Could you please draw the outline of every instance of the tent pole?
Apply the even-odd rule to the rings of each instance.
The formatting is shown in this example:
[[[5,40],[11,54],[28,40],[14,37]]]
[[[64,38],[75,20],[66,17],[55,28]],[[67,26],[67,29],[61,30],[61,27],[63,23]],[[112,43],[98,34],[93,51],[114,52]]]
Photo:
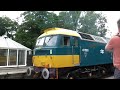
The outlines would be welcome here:
[[[25,50],[25,67],[27,64],[27,50]]]
[[[17,50],[17,63],[16,61],[17,67],[19,66],[18,63],[18,48]]]
[[[8,51],[7,56],[7,65],[8,67],[9,59],[9,49],[6,51]]]

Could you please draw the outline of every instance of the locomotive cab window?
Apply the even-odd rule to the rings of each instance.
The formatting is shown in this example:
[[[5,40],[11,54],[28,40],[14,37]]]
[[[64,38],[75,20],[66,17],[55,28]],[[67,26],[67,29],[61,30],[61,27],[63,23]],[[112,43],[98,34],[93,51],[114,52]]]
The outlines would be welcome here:
[[[37,39],[36,44],[36,46],[43,46],[45,37],[44,37]]]
[[[56,46],[57,42],[58,35],[49,35],[51,36],[42,37],[38,39],[37,39],[36,43],[36,47],[43,46],[43,47],[48,46],[48,47],[55,46]]]
[[[45,38],[44,46],[56,46],[57,38],[59,36],[53,35],[49,36]]]
[[[70,37],[68,36],[62,36],[61,43],[62,46],[70,46]]]

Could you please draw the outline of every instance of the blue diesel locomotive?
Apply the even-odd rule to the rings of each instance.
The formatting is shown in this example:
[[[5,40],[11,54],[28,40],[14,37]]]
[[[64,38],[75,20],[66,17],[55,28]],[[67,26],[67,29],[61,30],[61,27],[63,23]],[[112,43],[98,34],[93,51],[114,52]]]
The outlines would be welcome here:
[[[84,78],[96,76],[100,76],[102,74],[112,71],[112,53],[110,52],[106,52],[105,50],[105,46],[109,39],[93,35],[66,29],[60,28],[50,28],[46,30],[45,29],[44,33],[37,38],[35,47],[33,51],[33,56],[32,60],[34,69],[34,77],[40,77],[38,78],[48,79],[52,78],[56,79],[67,78],[75,78],[73,79],[80,78]]]

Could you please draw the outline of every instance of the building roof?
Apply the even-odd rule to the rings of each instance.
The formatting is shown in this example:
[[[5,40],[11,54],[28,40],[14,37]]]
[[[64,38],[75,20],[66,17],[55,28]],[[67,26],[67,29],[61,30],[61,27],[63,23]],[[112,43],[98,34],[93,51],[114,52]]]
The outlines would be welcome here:
[[[1,36],[0,37],[0,49],[16,49],[27,50],[31,50],[31,49],[26,47],[19,43],[9,38],[5,35]]]

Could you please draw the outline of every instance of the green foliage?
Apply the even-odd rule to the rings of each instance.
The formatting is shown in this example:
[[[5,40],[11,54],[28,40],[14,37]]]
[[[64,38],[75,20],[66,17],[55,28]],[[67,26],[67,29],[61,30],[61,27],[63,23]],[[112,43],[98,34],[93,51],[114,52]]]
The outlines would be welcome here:
[[[56,27],[69,29],[82,32],[89,33],[94,35],[105,36],[105,34],[107,30],[105,27],[105,23],[107,22],[106,18],[100,14],[96,13],[93,11],[68,11],[60,12],[58,16],[55,13],[46,11],[27,11],[23,13],[22,16],[24,16],[23,24],[19,25],[18,30],[16,34],[15,40],[24,45],[32,49],[34,48],[35,43],[38,36],[42,34],[45,29],[50,28]]]
[[[103,16],[102,15],[102,14],[95,13],[95,11],[65,11],[67,12],[63,11],[65,12],[60,12],[59,16],[58,17],[58,22],[59,26],[58,24],[59,27],[73,30],[82,32],[91,34],[101,36],[105,36],[107,29],[105,28],[105,24],[107,21],[105,17]]]
[[[106,18],[101,15],[103,14],[98,14],[93,11],[89,11],[84,13],[86,14],[80,19],[81,27],[79,30],[79,31],[92,34],[95,35],[104,37],[106,34],[107,28],[106,30],[105,25],[107,22]]]
[[[26,17],[23,18],[26,20],[22,21],[25,23],[23,23],[26,27],[28,30],[35,32],[40,34],[43,33],[43,30],[49,28],[57,26],[56,25],[56,21],[57,15],[56,14],[45,11],[32,11],[34,12],[28,11],[30,12],[25,12],[22,14]],[[27,28],[28,27],[30,28]]]
[[[106,18],[101,15],[103,14],[99,14],[97,25],[98,32],[101,34],[98,34],[102,37],[104,37],[106,35],[107,29],[105,27],[106,22],[107,24],[107,19]]]
[[[60,12],[59,16],[58,17],[58,23],[59,25],[58,24],[59,27],[73,30],[77,30],[78,22],[80,18],[81,11],[67,11],[65,12]]]
[[[91,11],[87,11],[89,12],[83,12],[84,16],[82,16],[79,23],[81,24],[80,29],[79,27],[79,31],[86,33],[91,33],[89,34],[97,35],[97,30],[98,32],[97,27],[95,24],[98,17],[98,16],[95,12]]]
[[[18,42],[32,49],[34,48],[35,43],[38,36],[42,34],[45,29],[50,28],[56,27],[69,29],[82,32],[89,33],[94,35],[105,36],[106,34],[107,28],[106,30],[105,25],[107,22],[106,18],[100,13],[95,13],[95,11],[66,11],[60,12],[58,16],[55,13],[46,11],[27,11],[23,13],[20,15],[24,17],[23,23],[20,25],[15,21],[14,21],[7,17],[0,17],[0,35],[7,33],[7,36],[12,38]],[[15,37],[15,38],[12,37],[16,36]]]
[[[24,16],[24,20],[23,23],[19,26],[19,30],[16,34],[16,36],[15,40],[32,49],[34,48],[35,42],[38,36],[44,32],[42,31],[48,28],[56,27],[58,19],[57,21],[57,15],[51,12],[52,13],[45,11],[26,11],[28,12],[24,12],[22,15]]]
[[[14,21],[7,17],[0,17],[0,36],[5,35],[3,34],[7,33],[7,36],[11,38],[13,38],[14,34],[12,33],[15,32],[17,29],[18,23],[15,21]]]
[[[33,48],[34,46],[35,40],[36,42],[37,34],[31,32],[27,32],[27,30],[25,31],[21,29],[16,33],[16,36],[15,41],[16,41],[22,44],[23,45],[27,46],[25,47]]]

